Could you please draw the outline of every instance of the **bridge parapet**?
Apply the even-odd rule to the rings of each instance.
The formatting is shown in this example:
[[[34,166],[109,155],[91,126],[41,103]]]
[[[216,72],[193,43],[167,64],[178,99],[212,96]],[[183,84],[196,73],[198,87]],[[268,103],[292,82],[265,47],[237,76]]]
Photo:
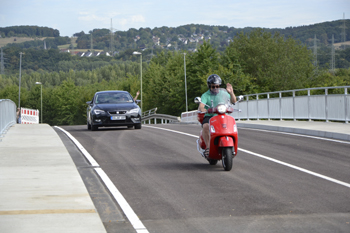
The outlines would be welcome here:
[[[177,123],[181,121],[180,117],[173,116],[165,114],[151,114],[153,115],[149,115],[142,118],[142,121],[145,125],[147,121],[149,125],[150,124],[155,124],[159,123],[162,124],[173,123]]]
[[[7,132],[7,131],[12,125],[16,124],[16,105],[12,100],[6,99],[1,99],[0,102],[0,137]]]
[[[179,117],[174,116],[165,114],[156,114],[157,108],[153,108],[142,113],[142,120],[143,124],[146,124],[146,122],[149,124],[156,124],[158,123],[163,124],[172,123],[176,123],[181,121],[181,118]]]
[[[311,88],[291,90],[254,94],[244,95],[246,101],[241,101],[235,106],[237,109],[241,109],[241,112],[233,112],[231,115],[237,120],[259,120],[263,119],[270,120],[306,120],[310,121],[314,120],[331,121],[338,121],[348,123],[350,118],[350,96],[349,94],[350,86],[337,86],[333,87],[329,87]],[[191,111],[182,113],[181,122],[190,122],[195,121],[195,111]],[[333,91],[333,94],[329,94]]]

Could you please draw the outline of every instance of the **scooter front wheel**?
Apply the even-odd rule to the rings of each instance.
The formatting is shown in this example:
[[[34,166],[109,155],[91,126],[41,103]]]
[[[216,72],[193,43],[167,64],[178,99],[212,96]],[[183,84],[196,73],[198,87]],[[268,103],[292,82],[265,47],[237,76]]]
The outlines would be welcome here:
[[[225,171],[230,171],[232,168],[233,159],[232,152],[232,148],[230,147],[226,147],[222,148],[222,164]]]

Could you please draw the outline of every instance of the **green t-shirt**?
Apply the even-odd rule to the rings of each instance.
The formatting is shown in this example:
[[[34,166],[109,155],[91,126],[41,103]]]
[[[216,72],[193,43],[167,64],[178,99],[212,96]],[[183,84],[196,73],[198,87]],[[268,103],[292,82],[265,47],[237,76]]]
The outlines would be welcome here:
[[[201,102],[211,107],[213,103],[213,105],[214,107],[218,105],[219,103],[226,104],[231,98],[230,94],[225,90],[219,89],[219,93],[215,95],[211,93],[212,92],[209,90],[201,95]],[[213,116],[218,114],[212,114],[206,113],[205,116]],[[207,109],[210,107],[206,106],[204,107]]]

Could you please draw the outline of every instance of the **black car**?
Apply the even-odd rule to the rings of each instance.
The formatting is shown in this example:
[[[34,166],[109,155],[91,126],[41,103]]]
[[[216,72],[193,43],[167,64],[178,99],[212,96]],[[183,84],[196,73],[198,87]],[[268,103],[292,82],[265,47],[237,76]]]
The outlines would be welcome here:
[[[87,128],[93,130],[93,131],[98,129],[98,127],[115,126],[126,126],[129,128],[133,127],[136,129],[141,129],[141,109],[137,104],[141,101],[137,100],[135,102],[129,92],[125,91],[120,91],[114,90],[112,91],[104,91],[96,92],[92,100],[86,103],[88,104],[87,111]]]

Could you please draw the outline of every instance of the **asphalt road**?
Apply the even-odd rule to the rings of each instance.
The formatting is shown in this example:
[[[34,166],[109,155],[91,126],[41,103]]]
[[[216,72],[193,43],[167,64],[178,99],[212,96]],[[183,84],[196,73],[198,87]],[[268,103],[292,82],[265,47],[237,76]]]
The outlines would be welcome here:
[[[149,232],[169,233],[174,232],[296,232],[350,232],[350,144],[289,135],[273,132],[239,129],[239,153],[233,161],[233,169],[228,172],[224,171],[220,162],[214,166],[209,165],[196,150],[195,137],[145,126],[140,130],[131,130],[124,128],[103,128],[93,132],[87,130],[85,126],[64,126],[63,128],[73,135],[95,159],[125,198]],[[110,217],[116,224],[108,223],[108,216],[103,220],[108,232],[136,232],[124,216],[113,210],[113,202],[107,197],[105,202],[100,200],[100,209],[109,208]],[[154,126],[187,133],[193,135],[199,135],[200,125],[179,125],[169,124]],[[104,195],[108,195],[103,185],[94,185],[95,189],[103,190]],[[65,143],[70,152],[75,149],[66,142]],[[269,158],[258,157],[250,152]],[[87,165],[81,165],[81,170]]]

